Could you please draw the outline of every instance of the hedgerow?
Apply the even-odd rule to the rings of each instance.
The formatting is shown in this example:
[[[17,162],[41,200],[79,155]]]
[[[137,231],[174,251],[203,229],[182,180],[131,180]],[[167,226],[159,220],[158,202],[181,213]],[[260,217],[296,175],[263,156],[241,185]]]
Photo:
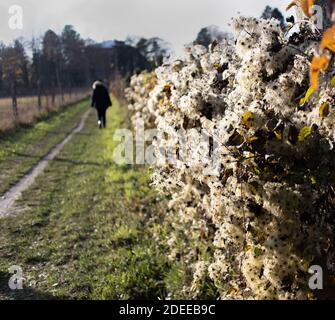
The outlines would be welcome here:
[[[221,299],[310,299],[312,295],[308,287],[309,267],[316,264],[335,272],[334,229],[335,179],[334,125],[335,121],[334,98],[335,88],[331,76],[334,70],[331,58],[326,71],[319,80],[318,89],[310,85],[310,69],[312,57],[319,54],[320,33],[308,23],[302,25],[299,32],[289,36],[276,19],[268,20],[239,17],[232,21],[234,36],[219,43],[215,41],[208,48],[198,45],[189,46],[184,59],[165,64],[153,73],[134,76],[127,94],[130,99],[134,125],[143,118],[149,128],[156,126],[165,139],[154,139],[157,160],[152,176],[152,184],[157,190],[171,198],[167,217],[173,230],[169,240],[171,260],[183,260],[187,266],[188,278],[183,287],[184,295],[191,298],[201,298],[204,281],[212,281]],[[208,135],[210,144],[209,152],[198,143],[201,134]],[[161,150],[174,150],[175,161],[166,161]],[[215,174],[208,171],[213,162],[215,158]],[[185,141],[179,137],[191,137]],[[327,51],[327,56],[332,57],[332,53]]]

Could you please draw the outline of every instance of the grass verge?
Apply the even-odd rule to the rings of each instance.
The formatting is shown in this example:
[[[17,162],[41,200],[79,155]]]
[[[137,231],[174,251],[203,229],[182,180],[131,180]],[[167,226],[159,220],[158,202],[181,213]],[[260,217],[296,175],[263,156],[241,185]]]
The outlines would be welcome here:
[[[6,191],[32,168],[43,156],[49,152],[52,147],[64,139],[77,125],[83,112],[88,106],[88,99],[78,103],[69,105],[60,112],[50,115],[32,127],[22,127],[11,133],[4,134],[0,135],[0,196]]]
[[[118,142],[113,142],[113,134],[117,128],[125,126],[126,110],[115,101],[113,108],[109,112],[107,130],[99,130],[96,126],[95,114],[91,114],[83,131],[75,136],[64,148],[57,158],[49,164],[44,173],[39,176],[32,187],[25,192],[19,204],[28,208],[22,215],[0,220],[0,298],[7,299],[154,299],[166,297],[167,291],[165,282],[166,276],[170,271],[170,265],[167,259],[167,247],[162,239],[167,238],[167,233],[161,223],[165,207],[148,185],[148,174],[145,168],[115,165],[112,158],[113,152]],[[8,286],[9,273],[8,268],[13,265],[18,265],[22,267],[24,275],[24,291],[9,291]]]

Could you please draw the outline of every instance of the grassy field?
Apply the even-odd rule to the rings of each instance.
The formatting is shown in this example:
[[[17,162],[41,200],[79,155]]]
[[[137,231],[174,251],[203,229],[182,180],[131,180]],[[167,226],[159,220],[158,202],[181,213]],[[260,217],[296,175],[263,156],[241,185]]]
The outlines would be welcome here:
[[[89,104],[88,100],[85,100],[80,103],[69,105],[63,108],[62,111],[56,114],[51,114],[32,128],[20,128],[14,132],[0,135],[0,195],[4,192],[14,183],[25,174],[56,144],[63,140],[67,134],[77,126],[84,110],[88,108]]]
[[[178,273],[167,260],[166,230],[162,222],[166,206],[149,187],[147,169],[116,165],[113,161],[112,155],[117,142],[113,142],[113,132],[120,127],[126,127],[126,110],[115,101],[113,108],[109,111],[108,128],[102,131],[98,129],[94,113],[91,114],[83,131],[75,136],[65,147],[59,155],[37,179],[32,187],[25,192],[18,204],[29,208],[19,216],[7,218],[0,220],[0,299],[156,299],[166,297],[171,281],[178,278]],[[9,273],[8,268],[13,265],[20,265],[24,273],[24,291],[9,291],[8,286]],[[64,112],[74,112],[67,119],[76,119],[76,109],[80,114],[85,107],[85,102]],[[58,116],[50,120],[59,129],[56,124],[63,121],[56,120]],[[23,133],[20,139],[25,139]]]
[[[55,112],[60,110],[62,106],[74,103],[78,101],[88,94],[82,90],[78,90],[70,94],[67,93],[63,95],[63,99],[60,95],[56,95],[54,105],[52,102],[51,97],[47,96],[41,96],[41,102],[42,106],[40,111],[38,105],[38,97],[36,96],[18,97],[17,101],[18,107],[18,113],[19,115],[16,121],[13,115],[12,104],[11,98],[0,98],[0,132],[6,132],[18,126],[27,125],[31,125],[35,123],[40,119],[44,118],[50,113]]]

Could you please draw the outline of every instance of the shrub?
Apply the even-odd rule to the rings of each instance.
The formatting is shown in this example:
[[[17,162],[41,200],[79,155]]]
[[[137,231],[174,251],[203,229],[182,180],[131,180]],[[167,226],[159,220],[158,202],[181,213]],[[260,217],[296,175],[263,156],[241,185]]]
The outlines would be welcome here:
[[[157,83],[154,88],[146,82],[147,73],[133,77],[128,94],[133,99],[130,109],[136,112],[133,119],[143,119],[151,128],[154,121],[159,133],[165,133],[166,139],[157,139],[155,143],[157,163],[152,176],[153,187],[171,197],[168,215],[173,231],[170,239],[171,259],[181,260],[187,265],[189,281],[184,287],[185,295],[194,298],[201,298],[203,281],[209,275],[222,299],[306,299],[311,297],[308,287],[309,266],[326,260],[325,268],[334,271],[334,197],[335,159],[334,148],[334,88],[328,75],[323,76],[318,93],[308,90],[310,62],[319,45],[320,38],[308,25],[287,39],[278,21],[240,17],[232,21],[235,32],[234,39],[227,38],[221,43],[213,42],[208,48],[198,45],[189,47],[186,58],[162,66],[151,76]],[[211,137],[211,156],[216,159],[217,175],[207,175],[204,169],[211,163],[202,150],[180,140],[180,132],[186,132],[197,141],[199,134],[205,132]],[[161,149],[176,149],[176,160],[172,163],[161,159]],[[180,156],[181,149],[193,158]],[[332,72],[331,65],[328,74]]]

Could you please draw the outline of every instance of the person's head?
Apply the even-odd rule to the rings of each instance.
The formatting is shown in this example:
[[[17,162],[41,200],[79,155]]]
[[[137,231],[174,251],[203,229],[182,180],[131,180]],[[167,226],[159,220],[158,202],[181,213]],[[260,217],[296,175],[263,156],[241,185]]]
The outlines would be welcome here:
[[[92,86],[93,89],[96,89],[97,86],[104,86],[103,80],[98,79],[100,80],[95,81]]]

